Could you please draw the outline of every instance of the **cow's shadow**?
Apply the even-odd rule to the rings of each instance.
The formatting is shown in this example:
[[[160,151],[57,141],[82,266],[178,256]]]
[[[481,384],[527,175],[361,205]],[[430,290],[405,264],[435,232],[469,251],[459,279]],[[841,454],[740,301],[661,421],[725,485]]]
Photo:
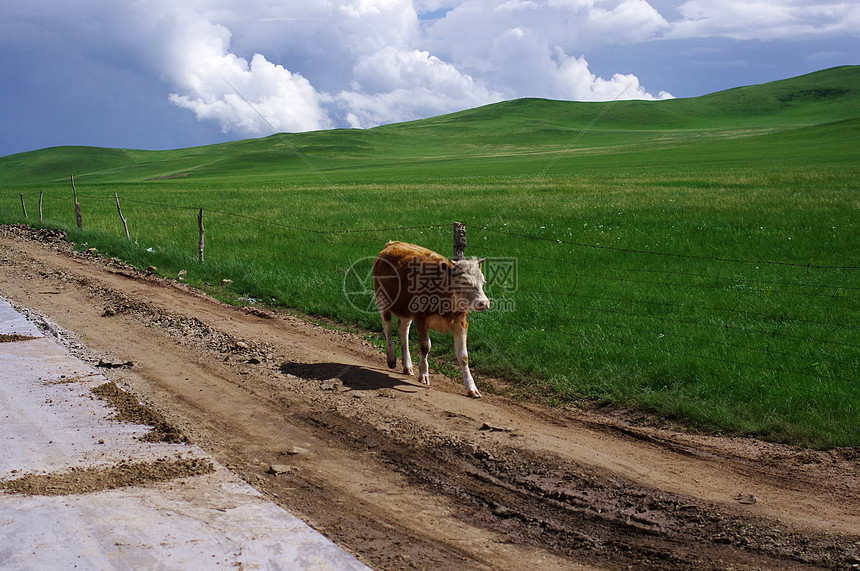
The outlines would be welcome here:
[[[330,362],[318,363],[291,362],[283,362],[280,367],[280,372],[309,380],[327,381],[331,380],[335,381],[339,380],[342,385],[352,390],[365,391],[377,390],[387,388],[401,390],[405,388],[416,388],[415,386],[402,379],[396,377],[384,370],[363,367],[355,364],[335,363]]]

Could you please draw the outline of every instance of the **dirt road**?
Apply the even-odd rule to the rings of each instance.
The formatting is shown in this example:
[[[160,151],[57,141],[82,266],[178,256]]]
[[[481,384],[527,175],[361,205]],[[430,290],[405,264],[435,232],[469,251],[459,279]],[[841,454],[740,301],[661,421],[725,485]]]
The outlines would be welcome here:
[[[429,389],[385,368],[384,354],[358,336],[328,329],[291,316],[225,305],[182,284],[138,272],[118,262],[74,252],[58,237],[15,227],[0,227],[0,295],[31,308],[78,336],[72,348],[101,367],[109,377],[165,416],[192,440],[248,482],[373,567],[381,569],[529,569],[623,568],[650,569],[728,568],[743,569],[860,568],[860,450],[814,452],[747,439],[711,437],[652,427],[614,416],[528,404],[489,394],[480,400],[466,398],[461,382],[432,373]]]

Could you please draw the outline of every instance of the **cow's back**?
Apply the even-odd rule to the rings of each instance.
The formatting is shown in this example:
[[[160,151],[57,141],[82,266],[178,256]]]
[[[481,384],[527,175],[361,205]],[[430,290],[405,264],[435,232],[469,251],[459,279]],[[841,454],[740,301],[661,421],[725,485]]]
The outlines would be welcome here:
[[[374,277],[374,289],[381,308],[385,307],[397,316],[410,316],[416,313],[411,305],[415,296],[427,294],[415,279],[416,273],[445,276],[442,266],[451,264],[444,256],[421,246],[395,241],[387,244],[375,261],[373,269]]]

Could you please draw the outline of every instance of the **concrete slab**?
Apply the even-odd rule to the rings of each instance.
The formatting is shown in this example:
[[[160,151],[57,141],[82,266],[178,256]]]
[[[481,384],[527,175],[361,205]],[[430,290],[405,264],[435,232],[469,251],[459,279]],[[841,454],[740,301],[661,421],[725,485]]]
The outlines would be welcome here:
[[[124,462],[147,462],[162,459],[206,459],[216,467],[213,473],[157,483],[77,495],[37,496],[0,493],[0,565],[3,569],[112,568],[218,569],[228,567],[276,569],[367,569],[357,559],[260,494],[194,445],[143,442],[137,438],[149,431],[149,427],[110,420],[114,412],[91,394],[91,388],[109,381],[100,372],[73,356],[0,298],[0,330],[1,334],[29,336],[35,339],[0,343],[0,474],[0,480],[13,480],[24,475],[65,473],[80,468],[109,468]]]

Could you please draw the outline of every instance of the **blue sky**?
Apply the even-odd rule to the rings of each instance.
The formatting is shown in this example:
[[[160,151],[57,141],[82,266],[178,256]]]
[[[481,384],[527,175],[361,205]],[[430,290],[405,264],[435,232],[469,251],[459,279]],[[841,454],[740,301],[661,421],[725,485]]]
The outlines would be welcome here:
[[[361,128],[437,115],[507,99],[534,97],[574,100],[651,99],[691,97],[726,89],[796,76],[833,66],[860,63],[860,4],[854,0],[512,0],[504,1],[472,0],[241,0],[4,0],[0,13],[0,68],[4,84],[0,94],[0,156],[58,145],[81,145],[149,149],[179,148],[286,132],[347,127]]]

